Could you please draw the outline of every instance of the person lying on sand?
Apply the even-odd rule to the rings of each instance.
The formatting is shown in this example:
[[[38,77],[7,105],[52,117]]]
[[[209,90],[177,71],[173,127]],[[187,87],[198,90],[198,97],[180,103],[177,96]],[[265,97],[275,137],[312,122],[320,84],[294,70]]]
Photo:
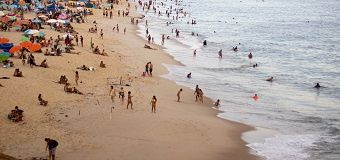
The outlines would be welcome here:
[[[144,48],[155,50],[157,49],[151,48],[151,46],[150,46],[146,44],[145,43]]]
[[[48,68],[49,67],[46,61],[46,59],[41,62],[40,67]]]
[[[68,93],[73,93],[73,92],[72,88],[69,88],[70,83],[69,85],[69,83],[66,83],[64,87],[64,91]]]
[[[42,99],[42,95],[40,93],[38,96],[38,99],[40,103],[40,105],[47,106],[48,103],[49,102]]]
[[[104,61],[101,61],[100,66],[102,68],[106,68],[106,65],[102,62]]]
[[[20,69],[19,68],[15,69],[14,76],[17,77],[23,77],[22,71],[18,70]]]
[[[83,65],[82,67],[77,67],[77,69],[86,70],[86,71],[90,70],[87,66]]]

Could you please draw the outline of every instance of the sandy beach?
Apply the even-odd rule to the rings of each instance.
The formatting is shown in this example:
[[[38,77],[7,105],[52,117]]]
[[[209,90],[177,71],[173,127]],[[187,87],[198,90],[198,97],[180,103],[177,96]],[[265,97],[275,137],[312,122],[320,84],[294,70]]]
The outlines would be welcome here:
[[[87,17],[88,23],[71,23],[75,30],[84,37],[84,47],[75,46],[75,52],[80,52],[80,55],[63,53],[63,56],[45,56],[41,53],[34,53],[37,65],[46,58],[50,68],[23,66],[17,55],[9,59],[15,63],[14,68],[0,68],[0,77],[10,77],[10,79],[1,79],[0,83],[5,87],[0,87],[1,96],[0,101],[0,113],[1,117],[0,126],[0,152],[18,159],[48,158],[48,154],[45,150],[46,144],[44,138],[49,137],[58,141],[56,159],[72,160],[77,159],[149,159],[181,159],[185,160],[192,159],[232,160],[239,159],[249,160],[258,158],[250,153],[244,142],[241,138],[241,134],[253,128],[249,126],[217,118],[218,111],[212,109],[212,100],[206,98],[204,103],[195,102],[194,91],[189,88],[178,85],[174,82],[159,76],[168,73],[163,64],[182,65],[170,56],[163,52],[163,47],[151,44],[152,50],[142,47],[148,42],[136,35],[137,26],[130,23],[130,18],[140,16],[132,12],[128,17],[117,17],[117,10],[124,10],[128,4],[123,1],[121,5],[115,6],[113,19],[103,18],[101,9],[95,9],[93,15]],[[126,108],[126,98],[124,105],[120,104],[118,96],[120,77],[122,77],[125,92],[132,91],[133,110]],[[59,80],[60,75],[66,75],[72,87],[76,86],[85,95],[69,94],[63,91],[64,85],[53,82]],[[16,123],[7,119],[7,115],[16,105],[24,111],[23,121]],[[23,33],[12,31],[10,32],[1,32],[1,37],[7,37],[17,46]],[[83,65],[96,67],[95,71],[77,70],[80,76],[79,85],[75,85],[75,74],[73,70]],[[145,64],[151,61],[154,66],[153,77],[141,77]],[[109,56],[104,56],[93,54],[90,49],[90,39],[100,50],[104,49]],[[64,34],[49,30],[49,25],[40,30],[48,37],[54,37]],[[88,32],[89,28],[94,26],[93,20],[97,22],[98,30],[103,29],[104,39],[99,38],[101,34]],[[151,113],[151,107],[150,102],[153,95],[157,97],[157,113]],[[117,95],[113,104],[109,95],[111,84],[115,88]],[[46,107],[39,105],[38,94],[42,94],[44,99],[50,101]],[[15,68],[22,70],[24,77],[14,77],[13,73]],[[177,92],[182,87],[181,102],[177,102]],[[120,33],[113,32],[112,27],[119,23]],[[99,68],[101,60],[106,64],[106,68]],[[34,17],[34,13],[30,12],[26,15],[29,19]],[[124,36],[123,32],[125,26],[127,31]]]

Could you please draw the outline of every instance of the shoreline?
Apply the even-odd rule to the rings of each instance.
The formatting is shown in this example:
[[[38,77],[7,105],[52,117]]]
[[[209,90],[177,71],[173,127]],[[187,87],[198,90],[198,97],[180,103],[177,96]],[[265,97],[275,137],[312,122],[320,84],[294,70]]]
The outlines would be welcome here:
[[[66,61],[59,59],[63,64],[72,62],[68,68],[81,65],[78,61],[84,60],[88,63],[91,58],[96,58],[97,62],[89,65],[96,65],[100,59],[104,59],[109,67],[105,69],[99,69],[93,73],[90,71],[81,73],[85,81],[79,88],[87,93],[93,93],[84,96],[84,98],[72,95],[68,95],[60,91],[61,85],[53,85],[53,89],[57,89],[57,95],[51,97],[47,91],[43,94],[48,98],[57,100],[46,108],[41,108],[37,109],[33,107],[38,107],[34,100],[23,100],[34,105],[30,108],[33,112],[28,111],[27,116],[36,116],[37,113],[45,112],[45,116],[40,116],[33,118],[27,117],[27,122],[29,126],[34,126],[44,130],[52,129],[58,131],[58,133],[49,132],[45,133],[37,131],[35,138],[30,138],[22,147],[13,145],[11,149],[31,146],[32,147],[36,145],[40,146],[45,142],[41,142],[44,136],[65,137],[65,139],[61,140],[62,144],[58,150],[57,158],[68,159],[72,159],[82,157],[91,158],[91,155],[83,156],[94,152],[99,155],[102,151],[97,150],[103,147],[106,142],[95,142],[93,137],[113,140],[116,144],[121,144],[117,149],[117,146],[110,146],[117,150],[121,146],[130,148],[140,154],[132,155],[124,154],[117,158],[136,156],[151,152],[134,145],[138,144],[145,147],[157,147],[160,153],[172,155],[171,160],[175,157],[180,159],[195,158],[193,156],[200,156],[201,159],[209,158],[201,154],[206,153],[207,146],[211,147],[210,151],[215,150],[222,151],[227,148],[232,151],[220,153],[222,155],[212,155],[217,159],[226,159],[225,155],[233,159],[237,158],[255,159],[256,156],[242,153],[248,149],[241,137],[242,133],[253,128],[247,125],[227,120],[217,117],[217,114],[221,111],[215,111],[210,107],[206,107],[213,102],[207,98],[205,104],[201,105],[187,100],[193,98],[192,92],[188,93],[186,91],[191,89],[177,84],[173,81],[157,76],[152,78],[148,77],[137,78],[143,70],[143,63],[140,58],[146,53],[153,52],[144,59],[151,60],[158,67],[155,71],[155,75],[161,75],[169,72],[162,63],[173,64],[179,63],[172,56],[164,52],[159,45],[156,51],[146,51],[141,45],[137,48],[128,52],[131,53],[138,51],[142,49],[143,53],[134,54],[131,60],[128,54],[119,52],[119,55],[109,53],[110,57],[97,57],[97,55],[90,54],[90,56],[84,48],[82,54],[86,54],[89,56],[65,55]],[[115,77],[107,76],[112,71],[127,79],[130,78],[134,79],[133,85],[138,87],[130,89],[135,93],[141,93],[141,95],[137,95],[137,101],[142,107],[138,108],[131,112],[132,116],[127,113],[123,107],[116,108],[113,113],[115,122],[111,121],[107,121],[109,113],[109,109],[102,106],[112,106],[109,98],[105,95],[107,91],[109,84],[116,80]],[[151,113],[146,113],[149,108],[147,103],[150,97],[155,93],[166,100],[160,100],[159,105],[164,107],[155,115],[157,119],[149,118],[145,121],[150,123],[138,123],[142,128],[133,123],[129,122],[128,124],[141,130],[142,134],[125,133],[122,131],[117,131],[114,129],[121,129],[125,131],[133,129],[120,124],[128,119],[135,121],[135,119],[144,120],[145,116],[149,116]],[[185,101],[180,103],[174,102],[177,89],[173,87],[184,88],[183,97]],[[82,24],[75,24],[76,30],[80,32],[83,25],[82,34],[86,34],[88,25]],[[125,46],[116,46],[117,50],[124,52],[129,49],[129,43],[125,42]],[[24,69],[24,73],[29,73],[26,79],[32,78],[31,75],[37,75],[33,71],[38,69]],[[136,34],[138,30],[133,30],[132,38],[140,37],[140,40],[134,41],[137,44],[143,44],[142,38]],[[160,120],[164,123],[157,123],[148,130],[144,129],[155,120]],[[102,137],[107,130],[112,131],[116,137],[110,138],[109,134]],[[110,66],[121,67],[128,72],[115,69],[109,70]],[[36,151],[29,156],[41,156],[44,152]],[[6,103],[6,108],[11,108],[15,102],[11,101]],[[191,139],[190,143],[186,144],[181,141],[175,140],[178,138],[181,140]],[[87,79],[96,75],[96,73],[103,75],[93,80]],[[151,156],[156,159],[162,156],[158,154],[146,155],[146,157]],[[158,137],[149,136],[150,130],[157,135],[163,135]],[[118,36],[113,43],[123,44],[122,40],[117,40]],[[72,81],[71,71],[67,71],[68,78]],[[205,146],[190,149],[190,146],[195,146],[200,144]],[[112,123],[117,126],[111,128],[104,128]],[[92,131],[95,127],[99,127],[94,131],[101,131],[99,135]],[[41,125],[48,124],[53,126],[53,128],[40,126]],[[186,113],[194,113],[195,115],[188,118]],[[178,155],[172,154],[179,151],[187,151]],[[167,133],[173,133],[175,137],[167,137]],[[96,10],[94,15],[100,15],[101,10]],[[98,79],[106,79],[104,82],[96,83]],[[222,139],[226,132],[230,137]],[[20,65],[20,60],[14,60],[19,67]],[[87,104],[83,106],[78,106],[74,103]],[[184,108],[173,108],[173,105],[177,105]],[[120,63],[120,56],[122,56],[124,63]],[[123,67],[131,64],[135,65],[132,67]],[[106,52],[109,45],[111,44],[105,44]],[[11,82],[7,82],[5,86],[10,86]],[[77,118],[78,110],[82,113]],[[228,130],[233,127],[233,134]],[[169,145],[158,144],[160,141]],[[72,153],[65,151],[72,148]],[[48,77],[57,78],[55,74]],[[160,52],[161,56],[153,57]],[[6,128],[12,125],[7,122]],[[8,75],[12,72],[6,71],[5,74]],[[96,39],[98,35],[96,34],[92,36]],[[238,141],[231,138],[231,137],[240,139]],[[74,147],[79,144],[83,147]],[[236,148],[231,144],[239,145]],[[173,111],[165,113],[164,110]],[[189,156],[188,153],[197,154]],[[108,147],[103,150],[113,149]],[[85,48],[89,44],[85,42]],[[125,62],[126,59],[133,62]],[[206,122],[203,127],[199,126]],[[50,61],[53,67],[53,60]],[[228,141],[235,141],[232,144]],[[18,151],[11,151],[12,154]],[[14,87],[14,91],[19,90]],[[219,131],[223,129],[223,134]],[[27,131],[26,135],[31,135]],[[125,138],[120,136],[125,134]],[[137,137],[135,140],[131,137]],[[94,19],[93,15],[90,19]],[[98,20],[106,20],[102,18]],[[62,70],[66,71],[66,67]],[[58,98],[61,94],[62,98]],[[24,102],[21,106],[25,106]],[[116,102],[115,106],[119,106]],[[64,116],[67,114],[68,118]]]

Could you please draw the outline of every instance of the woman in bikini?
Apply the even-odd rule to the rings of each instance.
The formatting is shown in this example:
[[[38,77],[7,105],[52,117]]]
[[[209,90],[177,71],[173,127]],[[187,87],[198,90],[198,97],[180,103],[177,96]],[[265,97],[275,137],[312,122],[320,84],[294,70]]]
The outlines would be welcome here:
[[[119,90],[120,101],[121,99],[121,104],[124,104],[124,94],[125,90],[124,92],[123,87],[122,86],[120,92]]]
[[[131,110],[133,110],[132,106],[133,104],[131,98],[134,96],[131,96],[131,91],[128,91],[128,95],[127,108],[127,110],[130,103],[131,105]]]
[[[72,70],[76,73],[75,77],[76,85],[78,86],[79,75],[78,71],[76,71]]]
[[[156,96],[153,96],[152,101],[151,99],[152,111],[154,113],[156,113],[156,104],[157,100]]]

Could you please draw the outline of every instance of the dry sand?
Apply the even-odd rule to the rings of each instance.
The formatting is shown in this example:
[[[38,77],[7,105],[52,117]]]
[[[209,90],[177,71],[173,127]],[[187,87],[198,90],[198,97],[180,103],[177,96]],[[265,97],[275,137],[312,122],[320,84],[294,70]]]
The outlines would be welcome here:
[[[44,138],[49,137],[58,141],[57,159],[69,160],[80,159],[142,159],[152,160],[157,159],[205,159],[232,159],[258,159],[253,155],[249,154],[245,142],[241,140],[241,133],[252,129],[251,127],[241,124],[221,119],[216,117],[217,111],[211,108],[212,101],[206,98],[204,105],[195,101],[193,90],[176,84],[159,76],[168,72],[162,64],[181,65],[170,56],[164,53],[161,46],[151,45],[157,50],[151,50],[143,48],[146,41],[136,35],[136,25],[130,24],[130,18],[139,16],[132,12],[129,17],[117,17],[117,10],[127,6],[124,2],[122,6],[115,6],[114,19],[102,18],[102,10],[95,10],[95,15],[88,17],[88,22],[97,21],[98,30],[104,29],[104,40],[99,39],[99,34],[89,33],[88,28],[94,25],[92,23],[80,24],[72,24],[77,32],[84,37],[84,47],[75,47],[76,51],[81,51],[80,55],[76,55],[64,53],[61,57],[45,56],[41,53],[34,53],[37,65],[46,58],[50,68],[46,68],[23,66],[20,59],[16,57],[10,58],[15,63],[15,68],[6,69],[0,68],[0,77],[6,76],[12,78],[7,80],[0,80],[1,87],[0,110],[1,119],[0,124],[0,152],[20,159],[39,158],[47,158]],[[71,85],[75,86],[73,69],[82,65],[96,67],[96,71],[79,71],[81,83],[76,87],[86,95],[67,94],[63,90],[63,85],[52,82],[59,80],[60,75],[66,75]],[[109,93],[110,85],[119,83],[120,76],[131,87],[124,86],[125,94],[131,90],[134,110],[126,109],[126,99],[124,105],[119,104],[118,93],[114,103],[110,101]],[[15,106],[19,106],[24,112],[24,121],[17,123],[8,120],[7,115]],[[1,36],[10,38],[12,43],[18,44],[23,32],[1,32]],[[89,46],[91,37],[100,50],[105,49],[109,56],[103,56],[92,54]],[[150,60],[154,66],[154,77],[141,77],[145,65]],[[157,95],[157,113],[151,113],[150,99],[153,95]],[[47,107],[40,106],[37,97],[40,92],[49,103]],[[49,37],[63,34],[48,30],[49,26],[43,26],[47,28],[42,30]],[[24,77],[20,78],[12,76],[16,67],[23,71]],[[184,90],[181,95],[182,102],[177,102],[176,94],[180,87]],[[111,28],[118,23],[120,27],[120,33],[113,33]],[[107,68],[99,68],[100,61],[104,61]],[[120,85],[115,85],[115,90],[119,91]],[[124,35],[123,30],[126,26],[128,32]],[[115,107],[110,115],[112,106]]]

